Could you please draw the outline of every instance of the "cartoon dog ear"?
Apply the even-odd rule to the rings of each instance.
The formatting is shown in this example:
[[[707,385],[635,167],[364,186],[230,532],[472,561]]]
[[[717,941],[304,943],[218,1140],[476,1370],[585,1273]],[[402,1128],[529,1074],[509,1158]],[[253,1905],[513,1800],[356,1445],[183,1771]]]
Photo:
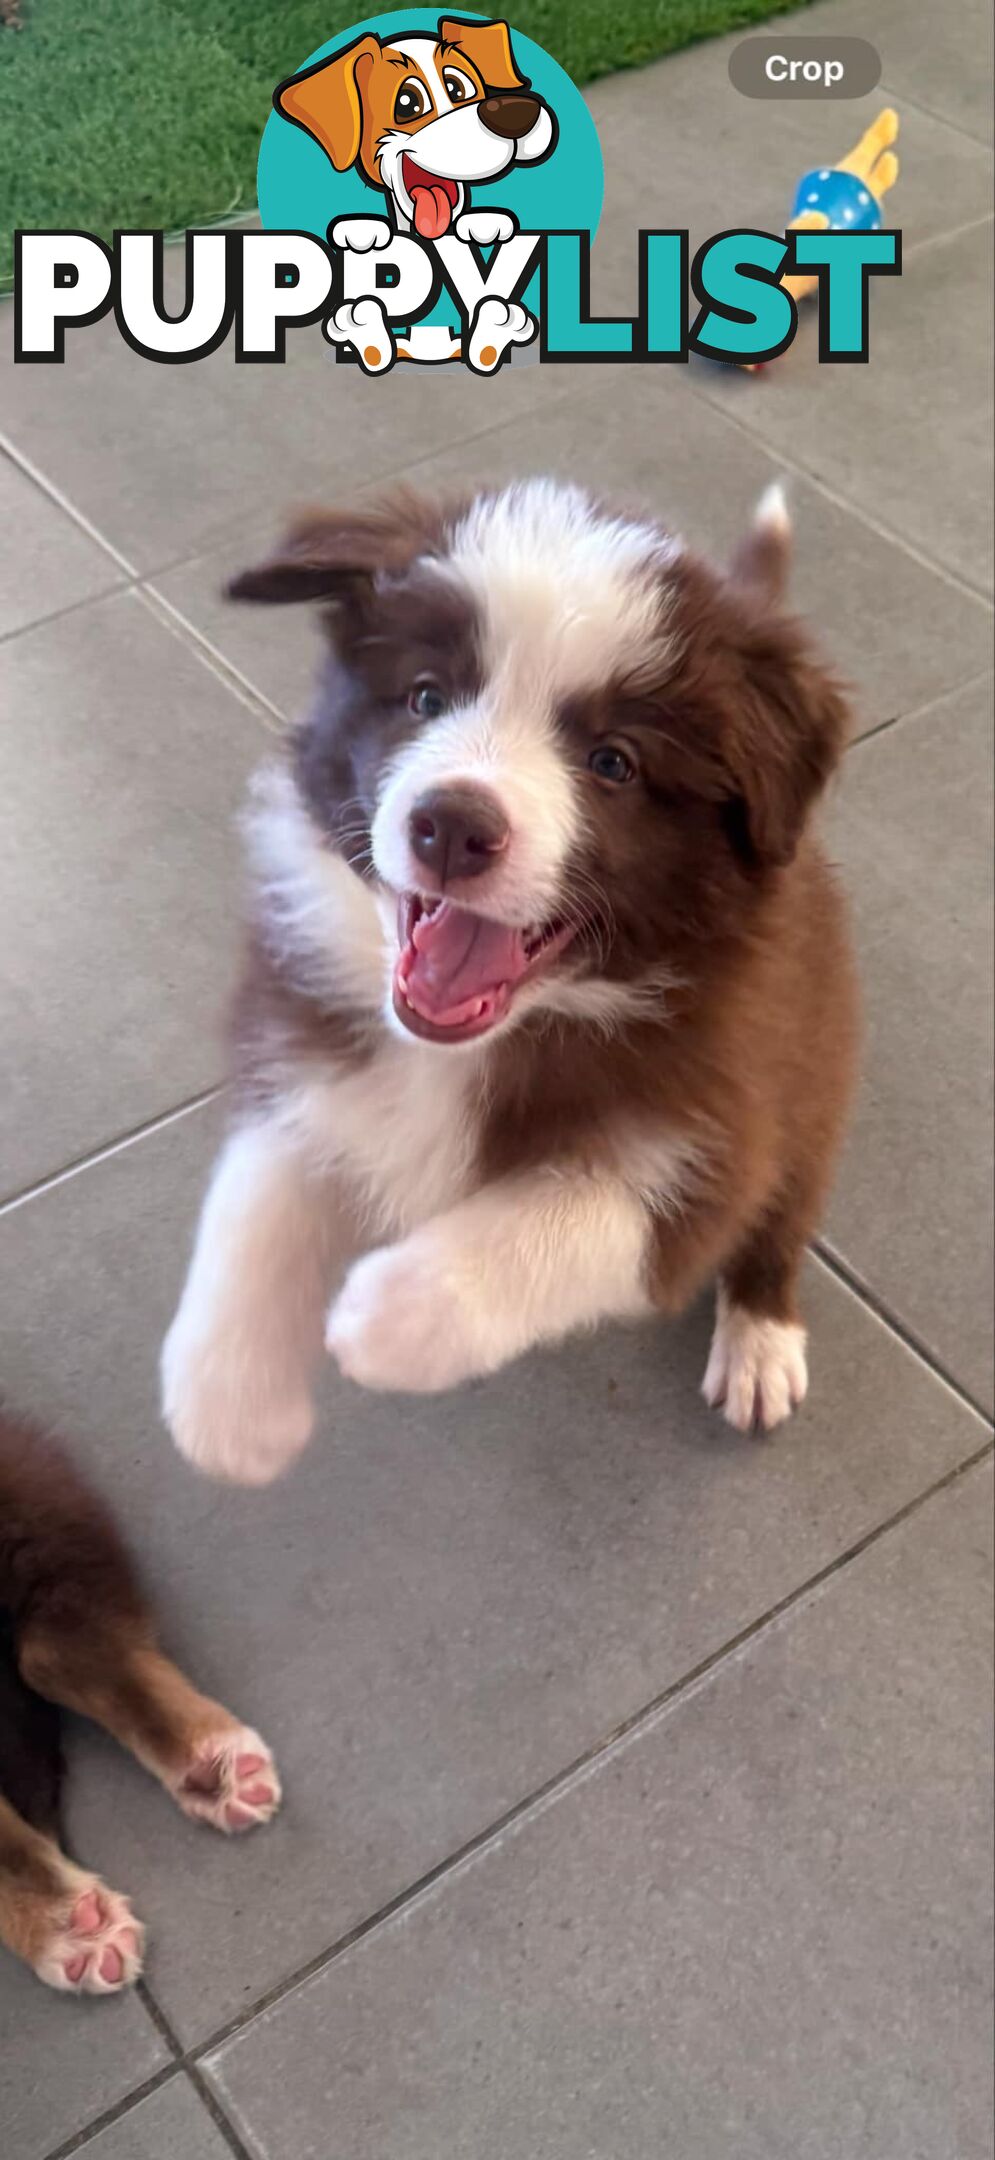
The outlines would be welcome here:
[[[230,599],[280,603],[335,599],[372,581],[378,572],[402,570],[417,554],[434,552],[440,542],[440,509],[407,490],[400,489],[368,512],[319,508],[301,510],[292,520],[272,556],[232,577],[224,590]]]
[[[342,51],[279,84],[272,99],[277,111],[314,138],[326,153],[337,171],[346,171],[355,163],[360,151],[363,120],[362,102],[372,65],[382,49],[378,38],[369,33]]]
[[[514,62],[508,25],[504,20],[481,23],[472,23],[450,18],[441,18],[438,27],[440,43],[453,46],[462,51],[476,69],[487,89],[495,91],[509,91],[527,86],[527,79],[520,74]]]

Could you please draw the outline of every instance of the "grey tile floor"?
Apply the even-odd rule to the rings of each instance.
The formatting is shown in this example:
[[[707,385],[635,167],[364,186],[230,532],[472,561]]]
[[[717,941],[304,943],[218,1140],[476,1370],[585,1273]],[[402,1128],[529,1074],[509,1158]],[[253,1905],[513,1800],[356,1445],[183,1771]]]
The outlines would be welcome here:
[[[902,120],[904,279],[875,293],[870,370],[817,369],[812,331],[758,380],[712,370],[511,370],[494,381],[344,378],[307,337],[280,371],[237,369],[225,349],[195,369],[151,369],[102,326],[72,341],[64,370],[4,367],[0,472],[0,910],[2,1380],[8,1397],[67,1425],[143,1551],[172,1648],[273,1740],[286,1778],[286,1810],[255,1842],[225,1844],[190,1826],[96,1733],[73,1731],[73,1842],[134,1896],[152,1934],[146,1984],[127,2000],[83,2006],[48,1996],[6,1959],[0,1968],[0,2139],[7,2160],[222,2160],[887,2160],[982,2160],[989,2152],[990,1271],[982,1211],[989,1188],[991,605],[987,504],[990,169],[982,84],[988,11],[971,0],[914,12],[896,0],[821,0],[803,23],[875,37]],[[217,1122],[217,1017],[228,978],[238,892],[233,822],[247,775],[300,697],[315,644],[307,621],[225,610],[216,592],[296,496],[358,494],[401,472],[424,484],[542,468],[640,497],[704,546],[727,547],[767,479],[787,473],[798,529],[797,596],[854,682],[859,728],[828,822],[854,896],[868,1019],[864,1089],[824,1235],[808,1266],[814,1393],[795,1425],[763,1447],[732,1438],[698,1403],[708,1316],[539,1356],[470,1395],[414,1404],[354,1396],[329,1377],[320,1438],[294,1477],[261,1497],[203,1487],[157,1430],[154,1371]],[[593,89],[610,184],[595,298],[621,307],[635,285],[626,250],[639,223],[777,223],[796,170],[849,147],[865,107],[751,106],[730,91],[722,41]]]

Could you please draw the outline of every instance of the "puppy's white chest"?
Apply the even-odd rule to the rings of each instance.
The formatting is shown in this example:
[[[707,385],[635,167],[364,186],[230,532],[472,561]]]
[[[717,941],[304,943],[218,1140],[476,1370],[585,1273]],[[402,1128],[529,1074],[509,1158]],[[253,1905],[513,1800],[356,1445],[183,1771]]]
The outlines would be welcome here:
[[[370,1064],[305,1082],[286,1099],[283,1112],[317,1164],[340,1171],[355,1185],[378,1233],[402,1233],[453,1204],[467,1191],[471,1180],[478,1125],[479,1062],[473,1056],[385,1038]]]

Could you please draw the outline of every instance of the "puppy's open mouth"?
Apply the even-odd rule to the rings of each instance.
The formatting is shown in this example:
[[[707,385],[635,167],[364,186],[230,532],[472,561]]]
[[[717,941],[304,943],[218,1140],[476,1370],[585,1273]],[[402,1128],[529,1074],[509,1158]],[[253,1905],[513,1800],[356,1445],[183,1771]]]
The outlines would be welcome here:
[[[518,988],[562,953],[574,935],[574,925],[558,921],[527,928],[506,925],[477,914],[447,899],[432,900],[409,894],[400,898],[398,910],[399,956],[394,970],[393,995],[396,1013],[412,1032],[431,1041],[460,1043],[485,1034],[507,1015]]]
[[[448,231],[459,202],[460,186],[455,180],[432,173],[420,166],[410,154],[404,153],[401,160],[401,178],[412,202],[414,224],[419,235],[426,240],[437,240]]]

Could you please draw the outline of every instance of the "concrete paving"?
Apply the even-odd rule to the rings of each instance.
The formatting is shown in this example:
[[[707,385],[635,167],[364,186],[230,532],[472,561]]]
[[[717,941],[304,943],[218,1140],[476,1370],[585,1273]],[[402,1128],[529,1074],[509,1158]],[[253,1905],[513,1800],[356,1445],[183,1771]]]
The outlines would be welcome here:
[[[219,1841],[192,1826],[96,1732],[71,1730],[73,1846],[132,1895],[151,1932],[146,1982],[126,1999],[87,2005],[52,1997],[9,1959],[0,1964],[0,2140],[7,2160],[222,2160],[869,2160],[984,2160],[990,2149],[990,1412],[991,644],[988,326],[991,228],[985,9],[969,0],[913,11],[894,0],[824,0],[791,27],[861,33],[883,52],[883,89],[852,105],[752,105],[730,89],[724,40],[592,89],[609,181],[594,300],[619,309],[634,297],[638,225],[777,225],[804,164],[841,155],[886,96],[900,107],[905,276],[874,290],[869,368],[818,368],[811,317],[792,351],[757,378],[711,368],[510,368],[494,380],[336,372],[316,336],[290,336],[285,369],[238,368],[228,347],[193,368],[153,368],[104,323],[69,341],[63,369],[4,366],[0,474],[0,907],[5,930],[0,1006],[7,1083],[0,1111],[1,1374],[7,1399],[66,1426],[142,1552],[172,1650],[271,1739],[288,1794],[278,1822],[251,1841]],[[235,818],[248,776],[303,695],[317,640],[301,614],[226,610],[217,591],[300,497],[355,498],[400,475],[426,486],[541,469],[643,502],[701,546],[728,549],[768,480],[786,476],[799,535],[796,597],[853,683],[858,732],[826,821],[853,897],[869,1025],[862,1094],[825,1229],[807,1267],[814,1390],[798,1420],[763,1446],[728,1434],[698,1400],[709,1314],[534,1356],[486,1387],[432,1402],[358,1396],[328,1375],[319,1438],[293,1477],[261,1496],[202,1485],[157,1427],[156,1362],[219,1122],[220,1030],[238,910]]]

